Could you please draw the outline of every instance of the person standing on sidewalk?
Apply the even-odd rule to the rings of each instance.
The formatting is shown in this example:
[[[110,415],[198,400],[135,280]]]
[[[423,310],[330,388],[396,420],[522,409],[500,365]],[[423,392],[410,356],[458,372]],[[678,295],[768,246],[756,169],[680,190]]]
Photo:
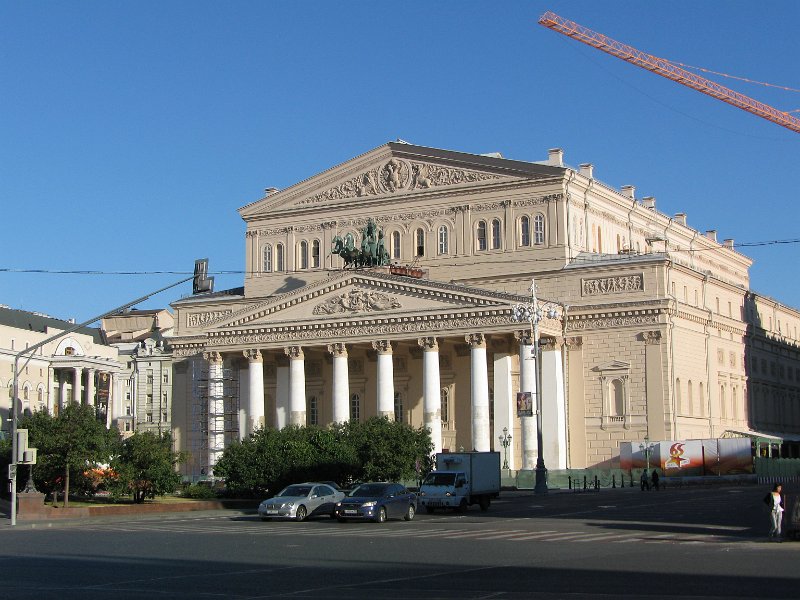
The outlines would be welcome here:
[[[643,470],[640,479],[641,490],[643,491],[648,490],[649,492],[650,486],[649,479],[647,470]]]
[[[766,498],[771,500],[770,512],[770,522],[771,526],[769,534],[769,538],[779,542],[783,540],[781,539],[782,531],[782,521],[784,509],[783,504],[783,500],[781,495],[782,489],[782,484],[776,483],[773,487],[772,491]]]
[[[659,491],[659,475],[656,469],[653,469],[651,479],[653,487],[656,491]]]

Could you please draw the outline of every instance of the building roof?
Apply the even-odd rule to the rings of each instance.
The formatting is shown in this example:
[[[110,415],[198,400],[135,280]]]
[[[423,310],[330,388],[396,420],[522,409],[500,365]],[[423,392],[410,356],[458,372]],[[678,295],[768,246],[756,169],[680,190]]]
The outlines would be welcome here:
[[[48,315],[5,307],[0,307],[0,324],[18,329],[37,332],[45,334],[48,332],[48,328],[64,330],[74,327],[75,323],[70,321],[55,318]],[[101,328],[83,327],[77,330],[78,333],[92,337],[94,342],[100,344],[107,344],[106,337]]]

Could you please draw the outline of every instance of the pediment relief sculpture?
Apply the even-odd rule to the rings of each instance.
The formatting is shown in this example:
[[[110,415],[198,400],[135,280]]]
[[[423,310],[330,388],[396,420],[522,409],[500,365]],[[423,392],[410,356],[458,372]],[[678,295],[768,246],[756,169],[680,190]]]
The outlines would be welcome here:
[[[500,179],[498,175],[404,160],[397,158],[392,158],[384,163],[366,172],[353,177],[338,185],[325,191],[301,200],[298,204],[312,204],[334,200],[363,197],[444,186]]]
[[[313,315],[325,315],[347,313],[360,313],[381,311],[402,308],[401,303],[396,298],[381,292],[355,289],[331,298],[315,306],[313,310]]]

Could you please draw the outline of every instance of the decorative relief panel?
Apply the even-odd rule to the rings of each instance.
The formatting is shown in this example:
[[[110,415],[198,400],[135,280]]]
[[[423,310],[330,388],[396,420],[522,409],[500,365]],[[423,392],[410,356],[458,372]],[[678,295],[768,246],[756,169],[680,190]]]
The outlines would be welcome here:
[[[619,316],[595,318],[580,320],[570,321],[567,326],[568,331],[586,330],[628,326],[658,324],[658,315],[651,315]]]
[[[225,309],[227,310],[212,311],[192,313],[188,313],[186,317],[186,327],[201,327],[224,318],[233,314],[233,309]]]
[[[643,274],[635,274],[637,275],[620,276],[592,279],[581,279],[581,292],[582,296],[590,296],[619,293],[644,291]]]
[[[489,174],[450,168],[392,158],[381,166],[354,177],[326,191],[304,199],[299,204],[311,204],[335,200],[371,196],[407,190],[422,189],[488,180],[501,179],[498,175]]]
[[[380,292],[360,290],[352,290],[348,292],[327,300],[314,307],[313,312],[314,315],[320,315],[346,313],[355,313],[381,311],[393,309],[402,307],[399,301],[395,298]]]

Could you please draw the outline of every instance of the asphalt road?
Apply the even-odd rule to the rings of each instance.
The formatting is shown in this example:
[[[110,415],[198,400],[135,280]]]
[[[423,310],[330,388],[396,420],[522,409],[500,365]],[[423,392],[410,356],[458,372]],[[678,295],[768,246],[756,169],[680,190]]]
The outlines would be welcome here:
[[[643,492],[630,488],[588,493],[559,492],[540,497],[524,492],[504,492],[485,513],[473,506],[465,515],[450,513],[420,514],[411,522],[341,523],[325,518],[301,523],[258,520],[252,512],[226,511],[87,520],[64,523],[0,523],[0,599],[104,599],[163,598],[254,599],[265,598],[364,599],[449,599],[654,598],[800,598],[800,542],[771,543],[767,540],[768,518],[761,501],[767,487],[744,486]]]

